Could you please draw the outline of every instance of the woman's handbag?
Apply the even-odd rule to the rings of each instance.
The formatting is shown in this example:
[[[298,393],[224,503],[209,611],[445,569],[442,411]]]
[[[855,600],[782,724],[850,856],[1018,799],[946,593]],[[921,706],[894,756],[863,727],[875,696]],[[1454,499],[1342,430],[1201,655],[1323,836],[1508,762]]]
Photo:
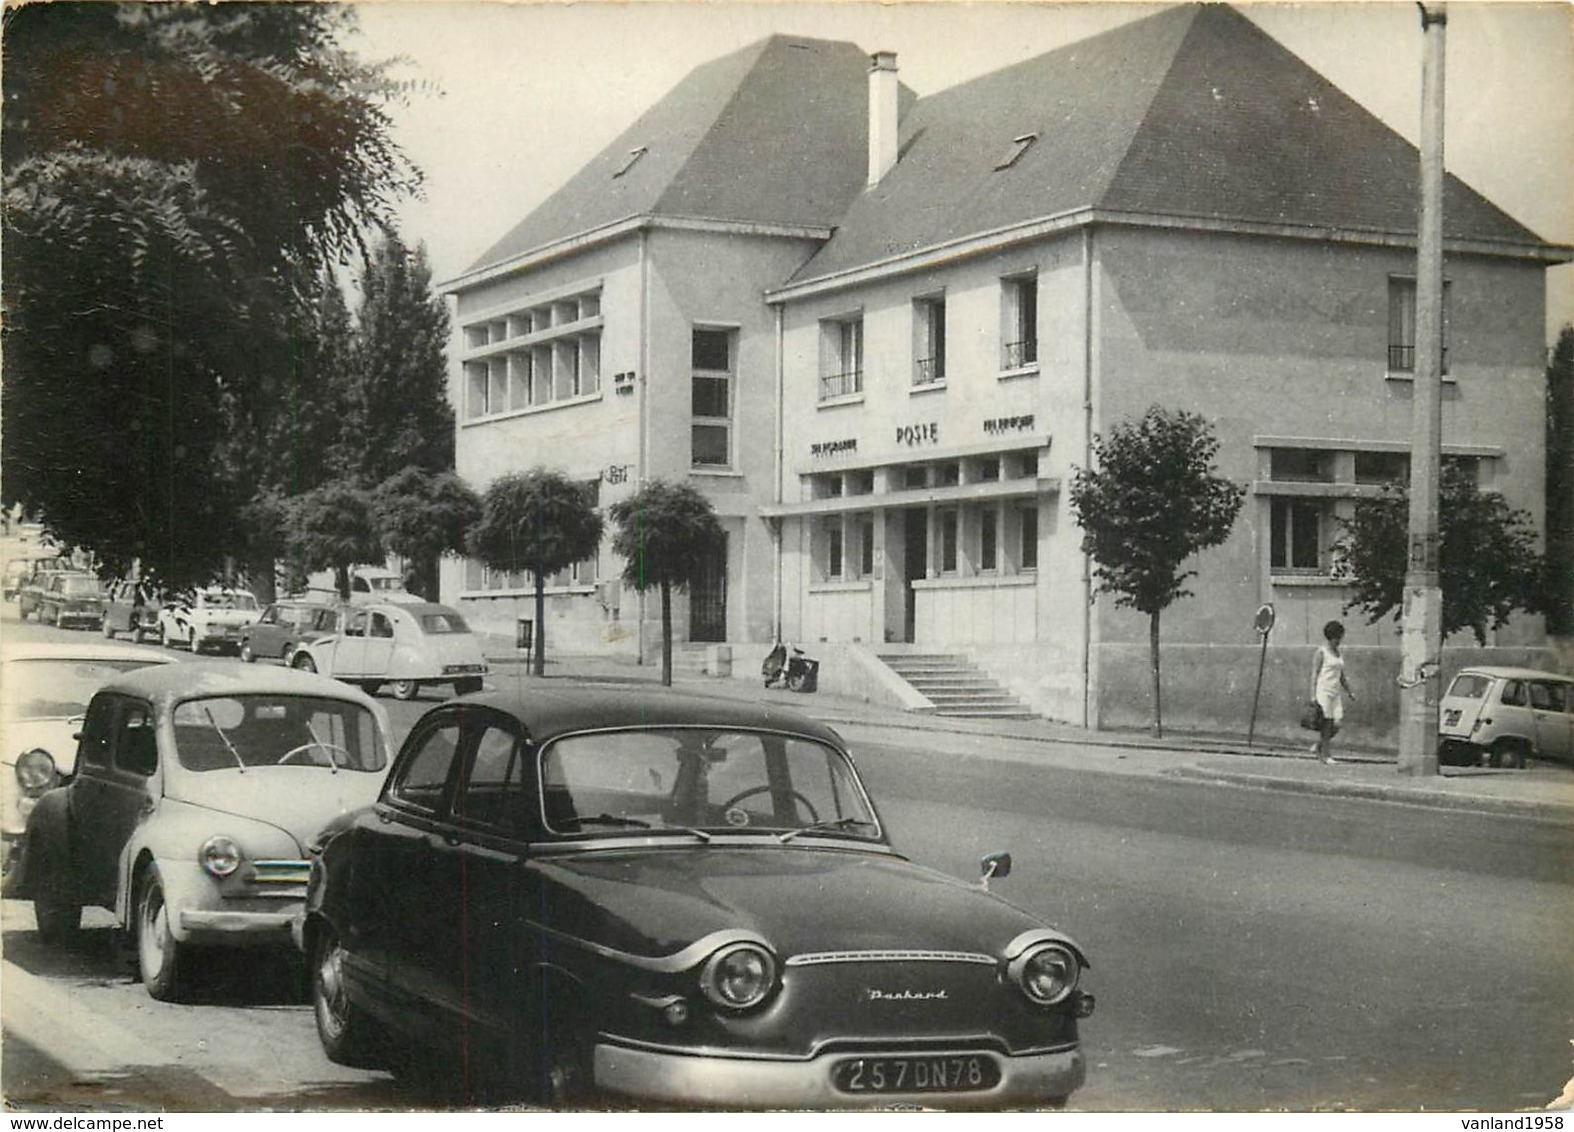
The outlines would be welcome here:
[[[1324,713],[1318,701],[1312,700],[1307,703],[1300,717],[1300,727],[1306,730],[1320,732],[1323,726],[1324,718]]]

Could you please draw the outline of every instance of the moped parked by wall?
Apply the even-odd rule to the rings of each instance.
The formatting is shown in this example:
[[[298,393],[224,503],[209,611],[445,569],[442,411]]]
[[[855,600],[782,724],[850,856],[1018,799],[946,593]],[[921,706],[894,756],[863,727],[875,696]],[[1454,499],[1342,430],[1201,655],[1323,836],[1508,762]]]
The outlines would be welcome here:
[[[817,691],[819,661],[807,656],[801,648],[784,644],[779,642],[766,656],[762,664],[762,676],[766,689],[781,683],[791,691],[809,693]]]

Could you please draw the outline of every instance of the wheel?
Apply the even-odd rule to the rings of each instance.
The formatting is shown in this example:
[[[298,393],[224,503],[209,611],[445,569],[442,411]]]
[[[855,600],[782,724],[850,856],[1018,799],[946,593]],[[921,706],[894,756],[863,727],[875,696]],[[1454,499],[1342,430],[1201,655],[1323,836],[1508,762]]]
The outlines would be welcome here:
[[[158,626],[158,638],[161,646],[167,648],[172,648],[173,646],[168,630],[167,624],[161,621]]]
[[[115,635],[115,631],[106,617],[101,620],[100,627],[101,633],[104,638],[112,640]]]
[[[786,685],[789,690],[796,692],[801,692],[804,688],[807,682],[807,672],[803,670],[799,670],[789,674],[786,680]]]
[[[80,904],[60,901],[56,896],[40,893],[33,901],[38,934],[43,941],[50,944],[61,944],[73,940],[80,930],[82,908]]]
[[[137,958],[141,978],[150,996],[156,1000],[170,1002],[178,1001],[185,948],[173,936],[169,922],[170,912],[165,901],[161,882],[156,866],[150,866],[142,877],[137,904]]]
[[[768,783],[745,790],[735,795],[722,804],[721,809],[725,811],[731,808],[739,802],[747,798],[760,794],[770,792],[773,788]],[[796,803],[801,803],[808,815],[811,822],[819,822],[819,816],[813,804],[802,794],[795,790],[788,790],[788,794]]]
[[[461,695],[480,691],[484,685],[481,677],[470,677],[453,681],[455,693]]]
[[[239,651],[239,656],[242,661],[248,663],[254,663],[256,658],[249,641],[243,641],[240,646]]]
[[[194,627],[189,630],[185,646],[194,656],[200,653],[200,647],[197,640]]]
[[[1521,743],[1509,741],[1499,741],[1492,746],[1489,753],[1489,766],[1496,768],[1524,769],[1526,764],[1526,751]]]
[[[541,1052],[539,1098],[542,1104],[555,1109],[584,1108],[592,1098],[594,1077],[591,1059],[591,1046],[580,1026],[569,1022],[550,1027],[545,1048]]]
[[[298,652],[294,657],[291,663],[291,667],[301,671],[314,673],[318,671],[313,659],[309,653],[303,652]]]
[[[345,976],[345,952],[333,931],[324,927],[315,943],[310,970],[312,1006],[319,1038],[325,1053],[335,1063],[352,1067],[370,1069],[383,1068],[388,1062],[386,1035],[372,1018],[350,1001]]]
[[[378,681],[363,681],[359,683],[361,688],[368,696],[376,696],[382,687],[382,682]]]
[[[403,701],[410,701],[417,698],[420,687],[419,682],[414,680],[394,680],[391,686],[392,693],[396,699]]]

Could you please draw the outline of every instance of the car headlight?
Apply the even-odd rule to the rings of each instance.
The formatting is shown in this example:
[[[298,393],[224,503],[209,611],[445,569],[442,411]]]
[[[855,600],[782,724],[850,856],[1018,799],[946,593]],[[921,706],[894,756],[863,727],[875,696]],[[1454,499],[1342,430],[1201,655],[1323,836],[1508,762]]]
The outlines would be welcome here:
[[[1064,999],[1076,988],[1080,975],[1081,965],[1075,954],[1061,944],[1046,942],[1031,947],[1011,963],[1010,972],[1024,994],[1032,1001],[1041,1005],[1051,1005]]]
[[[706,963],[701,973],[701,988],[708,999],[717,1006],[734,1010],[748,1009],[760,1003],[769,993],[774,985],[776,973],[776,961],[769,951],[757,944],[745,942],[727,945],[715,952]]]
[[[199,853],[199,860],[205,871],[217,878],[223,878],[231,875],[239,868],[242,858],[241,850],[230,838],[221,835],[210,838],[203,844]]]
[[[41,748],[33,748],[21,753],[15,764],[15,775],[19,786],[25,796],[37,797],[57,785],[59,778],[57,767],[51,755]]]

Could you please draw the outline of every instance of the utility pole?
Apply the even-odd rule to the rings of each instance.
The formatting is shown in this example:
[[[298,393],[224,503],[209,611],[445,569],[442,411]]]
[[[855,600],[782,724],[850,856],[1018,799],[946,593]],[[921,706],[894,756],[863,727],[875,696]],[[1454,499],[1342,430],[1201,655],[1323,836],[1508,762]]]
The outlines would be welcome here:
[[[1398,772],[1405,776],[1437,775],[1439,767],[1437,755],[1442,611],[1439,554],[1439,503],[1443,334],[1443,244],[1445,3],[1418,3],[1424,40],[1420,149],[1420,202],[1415,296],[1416,322],[1410,474],[1408,557],[1402,615],[1401,709]]]

